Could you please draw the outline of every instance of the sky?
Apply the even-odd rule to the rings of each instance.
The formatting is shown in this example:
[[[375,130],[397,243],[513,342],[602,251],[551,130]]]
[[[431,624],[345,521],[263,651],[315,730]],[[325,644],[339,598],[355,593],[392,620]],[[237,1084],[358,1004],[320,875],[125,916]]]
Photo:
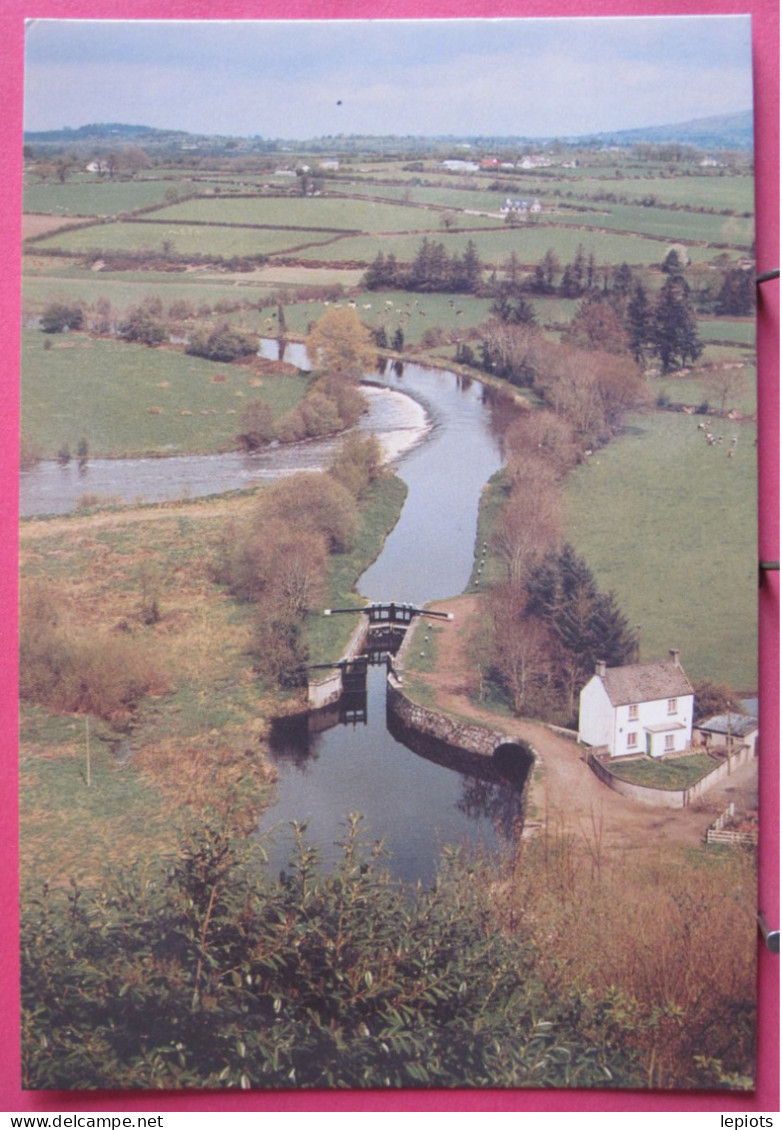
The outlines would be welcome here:
[[[300,139],[340,134],[564,136],[672,123],[751,109],[752,103],[750,19],[742,16],[548,19],[349,21],[161,21],[31,20],[26,28],[25,129],[35,131],[115,121],[197,133]]]

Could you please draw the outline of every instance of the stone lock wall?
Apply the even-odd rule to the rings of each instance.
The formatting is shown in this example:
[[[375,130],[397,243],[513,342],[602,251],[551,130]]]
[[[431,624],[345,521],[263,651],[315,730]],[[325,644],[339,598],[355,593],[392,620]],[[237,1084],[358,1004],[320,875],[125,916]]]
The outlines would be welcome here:
[[[512,740],[507,734],[468,723],[439,713],[414,702],[405,696],[397,679],[391,674],[388,679],[387,700],[387,709],[402,725],[410,728],[425,736],[431,737],[465,751],[491,758],[497,746]]]

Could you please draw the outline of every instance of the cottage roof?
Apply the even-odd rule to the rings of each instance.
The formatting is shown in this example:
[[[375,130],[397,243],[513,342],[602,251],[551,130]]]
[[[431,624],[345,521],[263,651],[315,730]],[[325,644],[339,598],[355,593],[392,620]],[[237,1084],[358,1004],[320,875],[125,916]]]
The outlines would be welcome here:
[[[613,706],[625,705],[685,696],[694,694],[693,689],[683,669],[678,663],[669,661],[608,668],[603,675],[596,676],[602,679],[609,698]]]
[[[712,717],[697,724],[699,730],[711,733],[725,735],[729,734],[734,737],[744,737],[758,728],[758,722],[755,717],[733,713]]]

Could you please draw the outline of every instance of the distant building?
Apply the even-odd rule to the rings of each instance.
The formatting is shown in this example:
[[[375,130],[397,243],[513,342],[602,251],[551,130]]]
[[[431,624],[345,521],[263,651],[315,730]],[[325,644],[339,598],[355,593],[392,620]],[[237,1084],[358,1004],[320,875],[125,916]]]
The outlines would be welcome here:
[[[756,716],[734,713],[726,713],[703,720],[695,727],[695,738],[698,743],[707,748],[722,747],[729,753],[741,746],[750,746],[754,756],[758,735],[758,720]]]
[[[500,211],[503,215],[516,214],[525,218],[530,214],[537,214],[541,212],[542,208],[540,201],[537,199],[532,200],[522,199],[506,198],[505,203],[501,206]]]
[[[607,751],[612,758],[646,753],[653,757],[682,752],[691,746],[692,736],[694,691],[680,663],[679,650],[670,650],[670,661],[608,668],[599,661],[594,675],[581,691],[579,714],[579,740],[594,748]]]

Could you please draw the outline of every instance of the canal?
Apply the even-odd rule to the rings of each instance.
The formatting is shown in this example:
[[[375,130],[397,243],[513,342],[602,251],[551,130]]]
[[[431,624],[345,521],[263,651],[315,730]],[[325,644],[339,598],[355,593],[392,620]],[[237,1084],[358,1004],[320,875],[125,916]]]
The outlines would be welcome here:
[[[277,726],[272,736],[271,754],[279,773],[279,802],[264,814],[258,829],[267,842],[273,873],[286,868],[293,842],[291,821],[307,821],[309,842],[318,846],[324,865],[335,863],[347,814],[361,812],[365,831],[386,844],[390,873],[405,881],[432,881],[443,845],[483,846],[494,851],[507,840],[520,813],[520,786],[500,777],[490,764],[478,776],[449,769],[448,749],[392,735],[386,720],[384,666],[369,666],[366,722],[341,725],[313,734],[303,720]],[[414,446],[398,461],[397,472],[408,485],[408,496],[400,519],[378,558],[359,580],[359,592],[370,600],[424,603],[460,593],[467,587],[473,566],[478,506],[484,484],[502,464],[497,408],[480,383],[462,380],[452,373],[406,364],[402,369],[390,367],[380,379],[387,387],[415,398],[426,410],[432,425],[425,442]]]

